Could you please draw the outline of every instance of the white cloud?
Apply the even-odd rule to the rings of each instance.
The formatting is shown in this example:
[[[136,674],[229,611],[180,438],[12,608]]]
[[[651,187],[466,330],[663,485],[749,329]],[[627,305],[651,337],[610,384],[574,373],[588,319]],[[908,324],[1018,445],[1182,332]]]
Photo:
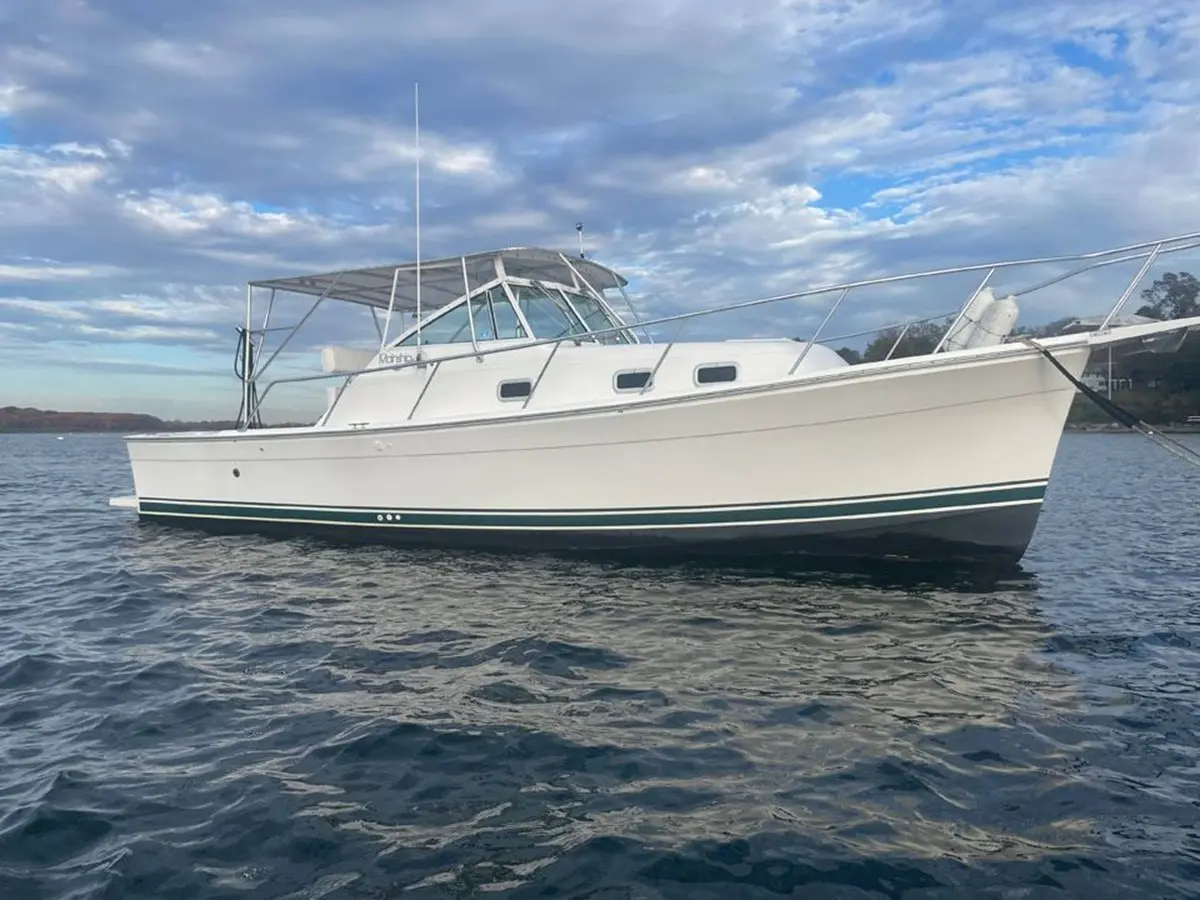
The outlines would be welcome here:
[[[76,332],[82,336],[101,339],[114,342],[156,342],[181,343],[215,341],[218,336],[214,330],[174,326],[144,325],[116,328],[109,328],[86,325],[80,325]]]
[[[24,182],[38,190],[53,188],[66,193],[77,193],[94,185],[106,176],[108,169],[100,162],[71,161],[70,157],[85,156],[81,153],[52,150],[43,153],[10,147],[0,146],[0,186],[5,182]]]
[[[341,119],[327,124],[328,133],[347,150],[344,160],[336,169],[336,174],[347,182],[368,181],[379,176],[407,179],[413,177],[417,144],[415,131],[363,120]],[[496,184],[506,179],[492,150],[483,142],[455,142],[423,129],[420,138],[421,169]]]
[[[215,195],[160,191],[143,197],[132,193],[122,197],[124,209],[140,222],[155,230],[184,235],[208,231],[219,225],[238,234],[267,237],[293,232],[307,224],[300,216],[279,212],[259,212],[246,202],[228,202]]]
[[[65,265],[46,261],[42,264],[8,264],[0,263],[0,284],[7,282],[28,282],[32,281],[51,282],[109,277],[122,272],[121,268],[109,266],[79,266]]]
[[[57,319],[68,321],[83,321],[87,319],[87,314],[82,310],[74,306],[47,300],[35,300],[27,298],[16,297],[14,298],[0,298],[0,309],[29,312],[38,317]],[[24,324],[20,327],[32,329],[33,326]]]
[[[48,148],[50,155],[74,156],[104,160],[109,158],[109,153],[105,148],[97,146],[86,146],[73,141],[55,144]]]
[[[34,107],[40,103],[41,99],[38,94],[19,84],[11,82],[0,83],[0,116],[13,116],[20,112]]]
[[[131,57],[142,65],[155,70],[158,76],[182,76],[188,79],[206,79],[237,80],[242,73],[238,57],[222,52],[207,42],[194,42],[174,41],[157,38],[135,43],[130,49]]]

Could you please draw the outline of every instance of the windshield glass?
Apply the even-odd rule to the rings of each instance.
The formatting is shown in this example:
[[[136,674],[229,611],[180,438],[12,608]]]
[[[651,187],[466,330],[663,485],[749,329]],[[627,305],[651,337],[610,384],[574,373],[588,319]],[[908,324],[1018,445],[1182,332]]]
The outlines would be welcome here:
[[[548,293],[536,287],[513,286],[519,307],[537,339],[551,339],[576,334],[586,333],[589,329],[575,314],[562,297],[556,293]]]
[[[473,316],[476,341],[490,341],[500,339],[519,339],[527,336],[503,289],[497,286],[471,299],[470,316],[466,304],[461,304],[429,320],[422,325],[420,333],[420,345],[471,342],[471,320]],[[412,346],[418,344],[418,335],[415,331],[400,342],[398,346]]]
[[[601,331],[619,326],[595,298],[588,295],[567,292],[566,297],[582,317],[590,330],[595,331]],[[594,338],[604,344],[630,343],[628,336],[621,332],[615,332],[608,334],[599,335]]]
[[[534,339],[553,339],[605,330],[623,325],[592,296],[556,287],[509,285]],[[472,298],[469,317],[466,304],[462,303],[425,321],[421,327],[419,343],[423,345],[471,342],[471,318],[477,342],[530,338],[503,286],[496,285]],[[624,330],[587,339],[609,344],[636,343],[628,332]],[[414,346],[419,342],[415,329],[395,346]]]

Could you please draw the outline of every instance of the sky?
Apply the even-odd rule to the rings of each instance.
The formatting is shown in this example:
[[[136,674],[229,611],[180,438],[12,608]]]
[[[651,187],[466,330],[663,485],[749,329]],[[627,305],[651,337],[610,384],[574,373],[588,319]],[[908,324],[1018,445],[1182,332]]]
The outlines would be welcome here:
[[[246,280],[413,259],[413,82],[420,81],[422,256],[518,245],[576,249],[575,222],[584,223],[587,254],[628,275],[639,313],[661,315],[893,272],[1002,259],[1080,252],[1200,230],[1200,5],[1190,0],[764,0],[734,4],[709,0],[437,0],[342,0],[211,0],[191,5],[142,0],[4,0],[0,13],[0,405],[147,412],[172,419],[232,418],[239,402],[232,356]],[[974,288],[970,278],[897,291],[852,293],[829,328],[845,333],[957,308]],[[1137,269],[1117,267],[1023,300],[1022,324],[1106,311]],[[318,370],[321,344],[371,342],[375,327],[360,307],[325,308],[279,357],[280,374]],[[816,327],[831,297],[709,319],[693,336],[794,336]],[[308,386],[278,388],[263,409],[268,421],[312,417],[321,406]],[[308,304],[300,298],[276,306],[276,322],[296,321]],[[1200,269],[1200,258],[1167,258],[1150,273]]]

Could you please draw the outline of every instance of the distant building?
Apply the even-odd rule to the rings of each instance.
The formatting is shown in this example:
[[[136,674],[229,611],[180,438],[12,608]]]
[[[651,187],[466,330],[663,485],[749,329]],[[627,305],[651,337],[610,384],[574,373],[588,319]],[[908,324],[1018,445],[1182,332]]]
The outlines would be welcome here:
[[[1109,379],[1107,373],[1104,369],[1094,369],[1084,373],[1080,380],[1085,385],[1093,390],[1104,393],[1108,393],[1108,385]],[[1134,386],[1132,377],[1118,377],[1114,375],[1112,379],[1112,393],[1124,390],[1131,390]]]

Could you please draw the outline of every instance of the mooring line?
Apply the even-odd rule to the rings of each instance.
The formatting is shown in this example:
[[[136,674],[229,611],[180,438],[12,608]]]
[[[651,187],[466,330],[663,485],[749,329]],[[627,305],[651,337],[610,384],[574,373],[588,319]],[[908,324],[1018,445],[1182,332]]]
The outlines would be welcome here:
[[[1069,381],[1081,392],[1104,412],[1120,424],[1143,435],[1169,452],[1195,465],[1200,466],[1200,453],[1154,429],[1131,413],[1071,375],[1048,350],[1024,334],[1017,339],[1039,352]]]

